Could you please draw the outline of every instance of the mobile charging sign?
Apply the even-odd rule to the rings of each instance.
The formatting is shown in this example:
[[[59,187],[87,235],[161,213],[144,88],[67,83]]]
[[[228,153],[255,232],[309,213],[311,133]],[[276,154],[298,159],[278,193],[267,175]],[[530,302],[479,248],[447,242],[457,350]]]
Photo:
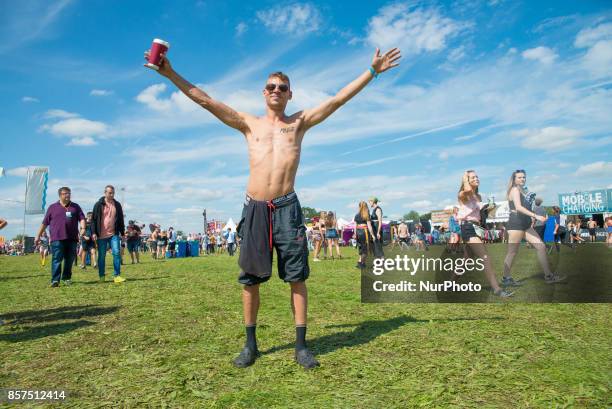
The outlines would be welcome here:
[[[595,190],[583,192],[565,193],[559,194],[559,205],[561,209],[561,213],[568,215],[579,215],[612,212],[612,190],[606,189],[601,189],[599,190]]]

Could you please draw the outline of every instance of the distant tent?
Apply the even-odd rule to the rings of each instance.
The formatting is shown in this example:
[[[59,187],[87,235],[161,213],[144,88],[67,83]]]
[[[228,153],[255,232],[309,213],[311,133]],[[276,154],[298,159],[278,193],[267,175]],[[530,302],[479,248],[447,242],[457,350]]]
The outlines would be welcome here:
[[[348,222],[344,227],[344,230],[348,230],[346,229],[353,230],[355,228],[356,224],[354,221],[350,221],[352,222]]]
[[[230,217],[224,226],[222,230],[225,232],[226,231],[230,228],[233,230],[231,231],[236,231],[236,228],[237,226],[231,217]]]
[[[352,222],[346,220],[342,218],[341,218],[337,220],[337,225],[339,229],[342,229],[347,225],[351,224]]]

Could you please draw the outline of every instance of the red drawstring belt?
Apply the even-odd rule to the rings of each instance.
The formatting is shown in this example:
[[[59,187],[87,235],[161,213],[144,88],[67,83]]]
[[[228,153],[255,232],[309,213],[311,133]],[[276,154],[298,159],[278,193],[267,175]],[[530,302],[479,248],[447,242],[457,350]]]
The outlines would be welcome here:
[[[267,205],[269,214],[269,238],[270,250],[272,253],[273,245],[273,227],[272,214],[275,209],[275,206],[272,201],[267,201]]]

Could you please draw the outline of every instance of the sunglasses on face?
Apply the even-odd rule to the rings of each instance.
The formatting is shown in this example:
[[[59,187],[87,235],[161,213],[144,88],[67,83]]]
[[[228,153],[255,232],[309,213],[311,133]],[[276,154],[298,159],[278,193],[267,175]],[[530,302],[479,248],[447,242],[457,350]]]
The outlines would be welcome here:
[[[289,86],[286,84],[276,84],[268,83],[270,84],[266,84],[265,89],[270,92],[276,91],[274,90],[277,88],[278,88],[280,92],[286,92],[289,90]]]

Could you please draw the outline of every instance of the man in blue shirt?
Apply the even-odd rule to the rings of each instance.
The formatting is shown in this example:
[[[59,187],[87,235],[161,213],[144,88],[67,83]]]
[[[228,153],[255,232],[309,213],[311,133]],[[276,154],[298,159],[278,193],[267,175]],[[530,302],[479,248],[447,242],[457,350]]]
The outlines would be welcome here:
[[[230,256],[234,256],[235,246],[235,235],[236,233],[231,228],[228,228],[227,243],[228,252]]]

